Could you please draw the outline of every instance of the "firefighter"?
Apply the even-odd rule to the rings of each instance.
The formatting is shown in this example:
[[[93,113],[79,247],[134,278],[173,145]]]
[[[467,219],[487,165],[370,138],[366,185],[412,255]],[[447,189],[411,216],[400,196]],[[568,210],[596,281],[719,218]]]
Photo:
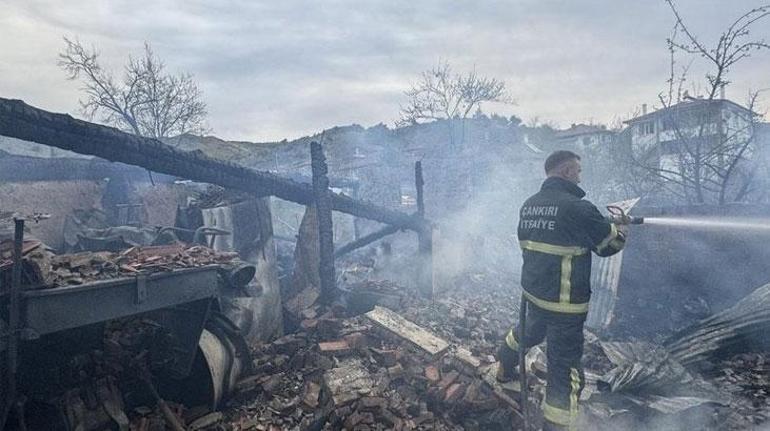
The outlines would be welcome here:
[[[527,320],[524,334],[517,328],[512,328],[507,334],[500,348],[497,378],[500,382],[511,382],[517,378],[518,352],[521,345],[526,349],[547,340],[547,365],[548,369],[546,395],[542,405],[542,411],[545,421],[544,430],[560,430],[575,429],[578,399],[585,382],[581,362],[584,342],[583,327],[588,311],[590,292],[591,252],[603,257],[618,253],[625,245],[626,232],[606,219],[591,202],[584,199],[585,193],[580,187],[581,158],[571,151],[555,151],[545,161],[546,178],[539,192],[529,198],[521,208],[518,229],[518,235],[523,256],[521,281],[523,299],[527,301]]]

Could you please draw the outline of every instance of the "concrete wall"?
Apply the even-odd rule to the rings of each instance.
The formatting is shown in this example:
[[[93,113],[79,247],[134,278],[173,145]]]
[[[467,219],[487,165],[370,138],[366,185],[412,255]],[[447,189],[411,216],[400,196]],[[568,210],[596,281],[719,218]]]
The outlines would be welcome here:
[[[36,223],[28,223],[29,230],[28,234],[39,239],[51,247],[58,249],[63,246],[63,230],[66,217],[76,209],[84,209],[100,207],[100,201],[104,188],[104,182],[71,180],[73,181],[41,181],[0,183],[0,211],[19,213],[23,215],[30,215],[36,212],[50,214],[52,218]]]
[[[667,227],[650,224],[633,227],[624,256],[614,321],[612,330],[619,334],[640,336],[644,338],[660,338],[699,319],[728,308],[758,287],[770,281],[770,231],[737,229],[711,230],[680,227]],[[685,218],[748,218],[766,220],[770,217],[770,207],[750,205],[702,206],[660,208],[638,207],[633,210],[634,215]]]
[[[29,181],[0,183],[0,212],[17,212],[26,216],[36,212],[50,214],[52,218],[36,223],[28,223],[29,229],[28,235],[39,239],[52,248],[61,251],[64,244],[64,227],[66,218],[76,210],[102,209],[102,203],[106,182],[102,180],[67,180],[63,181]],[[184,202],[184,192],[180,186],[164,183],[152,185],[148,182],[132,183],[134,199],[144,206],[141,218],[145,224],[161,226],[174,226],[177,204]]]

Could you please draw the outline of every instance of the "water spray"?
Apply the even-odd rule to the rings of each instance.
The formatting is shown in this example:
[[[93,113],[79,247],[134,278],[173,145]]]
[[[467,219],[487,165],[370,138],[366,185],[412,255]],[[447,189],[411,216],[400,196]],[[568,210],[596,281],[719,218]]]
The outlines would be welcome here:
[[[751,218],[731,217],[727,218],[723,217],[718,218],[710,217],[648,217],[645,223],[651,225],[675,227],[695,229],[724,230],[760,232],[770,232],[770,220],[764,219]]]
[[[765,219],[732,217],[727,218],[723,217],[640,217],[628,215],[621,207],[614,205],[606,206],[609,214],[607,218],[609,222],[619,225],[641,225],[639,224],[697,229],[745,231],[751,231],[755,232],[760,231],[770,232],[770,220]]]

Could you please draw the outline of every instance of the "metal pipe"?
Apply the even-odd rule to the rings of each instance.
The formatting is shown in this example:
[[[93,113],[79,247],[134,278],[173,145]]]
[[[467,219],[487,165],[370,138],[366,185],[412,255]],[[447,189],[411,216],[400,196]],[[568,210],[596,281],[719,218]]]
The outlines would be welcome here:
[[[249,284],[256,274],[256,267],[255,265],[238,260],[236,260],[225,267],[227,281],[231,287],[240,288],[247,286]]]

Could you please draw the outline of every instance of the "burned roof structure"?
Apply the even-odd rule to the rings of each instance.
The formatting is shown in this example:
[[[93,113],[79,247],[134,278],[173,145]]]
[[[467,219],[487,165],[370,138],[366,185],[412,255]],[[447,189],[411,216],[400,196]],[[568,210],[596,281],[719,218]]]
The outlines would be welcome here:
[[[158,140],[127,134],[116,129],[75,119],[68,115],[52,113],[30,106],[22,101],[0,98],[0,135],[39,143],[83,154],[90,154],[104,159],[143,167],[153,171],[236,189],[260,196],[275,196],[282,199],[302,204],[310,204],[313,200],[313,192],[310,184],[293,181],[268,172],[257,171],[235,164],[214,159],[196,151],[186,152],[180,151]],[[330,199],[333,210],[413,230],[421,230],[423,223],[420,218],[365,202],[358,201],[343,195],[332,193]]]

